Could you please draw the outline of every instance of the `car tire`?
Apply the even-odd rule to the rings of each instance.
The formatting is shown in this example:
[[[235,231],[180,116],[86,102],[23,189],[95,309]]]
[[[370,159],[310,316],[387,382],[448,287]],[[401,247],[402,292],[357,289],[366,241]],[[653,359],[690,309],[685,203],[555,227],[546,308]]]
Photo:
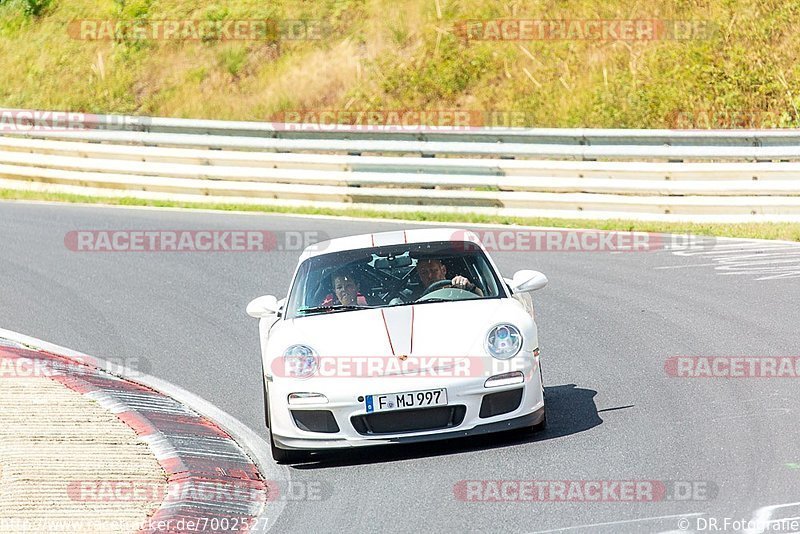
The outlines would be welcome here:
[[[263,379],[263,371],[262,374],[262,383],[264,399],[264,419],[266,427],[268,428],[270,427],[269,416],[269,408],[267,388],[265,379]]]
[[[274,440],[271,429],[270,431],[270,447],[273,458],[278,464],[297,463],[303,460],[302,455],[297,451],[281,449],[276,446]]]
[[[512,431],[514,435],[520,438],[526,438],[532,435],[540,432],[545,430],[547,421],[546,414],[546,410],[543,419],[539,423],[529,426],[521,427]]]
[[[530,432],[534,433],[542,431],[546,428],[547,420],[546,404],[545,404],[543,417],[542,421],[530,427]],[[545,391],[543,379],[543,375],[541,361],[539,365],[540,375],[540,381],[542,388],[542,397],[544,400]]]
[[[276,446],[271,429],[269,432],[271,453],[275,461],[280,464],[300,463],[308,459],[308,453],[305,451],[282,449]]]
[[[545,404],[544,411],[542,420],[538,423],[534,425],[527,427],[520,428],[518,431],[518,435],[525,437],[530,435],[536,433],[540,432],[546,429],[547,423],[547,417],[546,406]],[[539,368],[540,372],[540,382],[542,385],[542,394],[544,398],[544,387],[542,375],[542,369],[540,364]]]
[[[282,449],[276,446],[272,430],[272,426],[269,417],[268,401],[265,400],[265,404],[267,408],[267,423],[269,435],[271,452],[273,459],[280,464],[299,463],[305,461],[308,457],[308,451],[290,450]]]
[[[539,432],[545,430],[545,429],[547,425],[547,419],[546,408],[542,419],[541,422],[537,423],[537,424],[530,427],[530,432],[533,433]]]

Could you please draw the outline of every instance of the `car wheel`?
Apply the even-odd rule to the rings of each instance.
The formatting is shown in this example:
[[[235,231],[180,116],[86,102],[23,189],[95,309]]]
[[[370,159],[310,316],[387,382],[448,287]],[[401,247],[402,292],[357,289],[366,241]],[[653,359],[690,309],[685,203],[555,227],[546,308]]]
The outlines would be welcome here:
[[[262,384],[264,399],[265,426],[270,427],[269,418],[269,410],[268,395],[266,386],[266,382],[262,377]],[[263,372],[262,375],[263,378]]]
[[[269,412],[267,412],[267,422],[269,434],[271,452],[274,460],[279,464],[294,463],[300,463],[308,458],[308,454],[306,451],[290,450],[282,449],[276,446],[272,430],[272,426],[269,417]]]
[[[270,445],[273,458],[278,464],[295,463],[301,461],[296,451],[287,450],[276,447],[272,433],[270,429]]]
[[[534,425],[527,427],[520,428],[517,432],[519,436],[524,437],[528,436],[535,433],[545,430],[547,423],[547,417],[546,406],[545,404],[544,412],[544,416],[540,422]],[[542,393],[544,397],[544,387],[542,375],[542,370],[541,365],[539,366],[540,372],[540,382],[542,385]]]
[[[530,432],[538,432],[544,430],[546,427],[547,420],[546,403],[545,405],[544,412],[542,421],[535,425],[530,428]],[[539,367],[540,373],[540,381],[542,389],[542,395],[544,399],[545,391],[543,377],[542,366],[540,361]]]
[[[278,448],[275,444],[271,429],[269,432],[271,452],[274,460],[279,464],[298,463],[302,462],[308,459],[308,453],[305,451],[289,450]]]
[[[543,419],[538,423],[534,425],[519,428],[511,431],[515,437],[522,438],[526,438],[532,435],[540,432],[545,430],[547,421],[546,410]]]
[[[546,427],[547,420],[547,416],[546,409],[545,410],[542,420],[537,424],[530,427],[530,432],[534,433],[537,432],[543,431]]]

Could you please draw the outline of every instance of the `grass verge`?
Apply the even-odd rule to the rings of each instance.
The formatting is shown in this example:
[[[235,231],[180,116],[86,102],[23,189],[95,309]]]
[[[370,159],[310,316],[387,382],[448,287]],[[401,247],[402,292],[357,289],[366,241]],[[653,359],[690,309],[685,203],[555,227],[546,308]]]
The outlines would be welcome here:
[[[87,204],[160,207],[265,213],[279,213],[307,215],[345,216],[352,217],[399,220],[414,222],[440,222],[535,226],[569,228],[587,228],[605,230],[669,233],[729,237],[785,240],[800,242],[800,223],[737,223],[733,224],[711,223],[680,223],[633,221],[617,219],[607,220],[507,217],[475,214],[416,212],[399,213],[377,210],[266,206],[229,203],[212,203],[151,200],[126,197],[98,197],[72,194],[0,189],[0,200],[32,200]]]
[[[373,111],[433,112],[429,125],[444,125],[450,109],[476,112],[469,125],[568,127],[705,128],[800,127],[800,31],[800,2],[781,0],[571,0],[504,1],[500,0],[339,0],[202,2],[181,0],[0,0],[0,106],[6,107],[239,120],[276,120],[281,112]],[[256,20],[311,22],[324,31],[283,35],[277,44],[265,39],[174,38],[128,31],[81,37],[81,21],[99,23],[108,30],[115,22],[159,23],[167,20],[204,23]],[[574,30],[548,36],[503,36],[496,33],[498,19],[544,22],[570,21]],[[663,31],[641,39],[610,34],[593,37],[581,30],[599,22],[656,21]],[[467,31],[466,21],[478,22],[477,32]]]

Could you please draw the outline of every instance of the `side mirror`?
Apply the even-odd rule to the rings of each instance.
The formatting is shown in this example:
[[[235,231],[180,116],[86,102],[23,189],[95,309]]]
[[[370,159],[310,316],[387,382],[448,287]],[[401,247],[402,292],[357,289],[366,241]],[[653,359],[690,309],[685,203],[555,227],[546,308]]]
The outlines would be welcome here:
[[[248,304],[246,310],[247,314],[255,318],[263,318],[278,314],[282,306],[282,301],[280,304],[274,295],[266,295],[255,299]]]
[[[534,291],[542,288],[546,286],[548,282],[547,277],[541,272],[530,270],[522,270],[515,273],[510,285],[514,293],[521,293]]]

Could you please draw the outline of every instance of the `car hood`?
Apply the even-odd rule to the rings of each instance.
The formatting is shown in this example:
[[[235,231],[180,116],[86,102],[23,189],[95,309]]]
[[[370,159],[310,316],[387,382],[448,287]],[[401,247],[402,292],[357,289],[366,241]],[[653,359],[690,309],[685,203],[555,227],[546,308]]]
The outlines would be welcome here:
[[[485,355],[483,345],[488,329],[499,323],[508,322],[518,327],[523,334],[525,350],[531,350],[537,345],[535,323],[517,300],[509,298],[497,299],[478,299],[467,301],[442,302],[330,313],[279,321],[270,333],[269,352],[274,356],[280,355],[289,345],[300,344],[311,346],[320,356],[384,356],[403,355],[426,356],[458,356]]]

